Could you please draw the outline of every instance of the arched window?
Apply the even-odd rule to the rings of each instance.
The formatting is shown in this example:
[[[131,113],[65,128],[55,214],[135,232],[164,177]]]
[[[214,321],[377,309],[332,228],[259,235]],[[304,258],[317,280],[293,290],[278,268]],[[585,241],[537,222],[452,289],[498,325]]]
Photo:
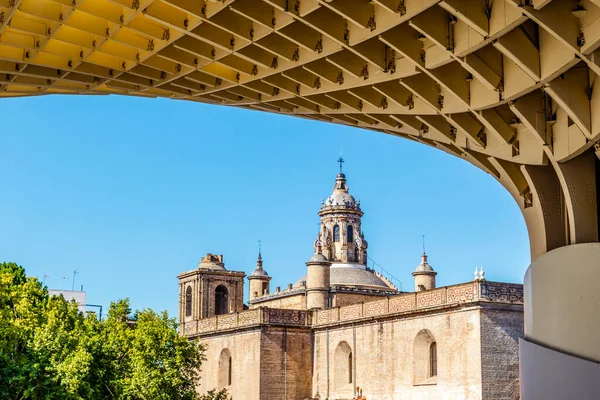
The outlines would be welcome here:
[[[336,224],[333,229],[334,241],[335,242],[340,242],[340,229],[339,225]]]
[[[353,359],[351,347],[349,345],[346,341],[343,341],[338,344],[334,354],[334,384],[335,394],[330,398],[348,398],[352,397],[353,391]]]
[[[413,384],[433,384],[437,383],[437,376],[438,372],[437,363],[437,344],[432,332],[424,328],[416,335],[413,347]]]
[[[219,389],[232,385],[232,358],[231,354],[228,349],[223,349],[220,354],[218,368],[218,385]]]
[[[348,225],[347,230],[347,241],[348,243],[352,243],[353,241],[353,229],[352,225]]]
[[[437,376],[437,344],[438,343],[434,342],[430,344],[429,355],[429,367],[430,365],[429,377],[432,377]]]
[[[228,362],[228,371],[227,384],[229,387],[232,383],[232,358],[230,355]]]
[[[348,383],[350,383],[350,385],[353,381],[353,371],[352,356],[352,352],[350,352],[348,359]]]
[[[185,301],[185,316],[188,317],[192,316],[192,290],[191,286],[188,286],[186,290]]]
[[[225,314],[228,313],[228,291],[226,287],[222,285],[218,285],[215,291],[215,315]]]

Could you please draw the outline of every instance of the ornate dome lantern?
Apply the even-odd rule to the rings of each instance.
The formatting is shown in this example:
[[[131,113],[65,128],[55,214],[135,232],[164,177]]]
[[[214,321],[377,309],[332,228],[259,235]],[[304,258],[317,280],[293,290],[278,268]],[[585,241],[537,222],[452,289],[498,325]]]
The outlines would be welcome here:
[[[358,264],[365,267],[367,260],[367,244],[361,228],[361,219],[363,215],[360,204],[349,192],[346,177],[342,170],[343,159],[339,157],[340,171],[336,178],[332,193],[322,204],[319,214],[321,221],[320,235],[323,247],[323,253],[331,263],[347,263]]]

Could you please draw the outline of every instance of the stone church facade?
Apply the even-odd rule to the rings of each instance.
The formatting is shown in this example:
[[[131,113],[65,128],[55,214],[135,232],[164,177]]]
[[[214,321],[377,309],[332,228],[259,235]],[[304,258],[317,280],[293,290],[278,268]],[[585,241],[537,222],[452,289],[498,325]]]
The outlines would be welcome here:
[[[473,281],[445,287],[436,288],[436,273],[429,264],[425,252],[414,272],[415,292],[400,292],[389,280],[367,267],[367,243],[361,228],[362,209],[349,192],[345,175],[339,171],[332,195],[323,201],[320,212],[321,226],[314,244],[315,252],[306,265],[306,275],[283,290],[270,291],[270,277],[264,268],[260,252],[255,270],[248,276],[249,286],[248,306],[244,305],[244,272],[226,270],[223,257],[210,254],[202,259],[197,269],[180,274],[179,317],[181,334],[208,344],[199,392],[226,387],[234,400],[377,399],[519,399],[518,338],[523,337],[523,285],[487,281],[480,272]]]

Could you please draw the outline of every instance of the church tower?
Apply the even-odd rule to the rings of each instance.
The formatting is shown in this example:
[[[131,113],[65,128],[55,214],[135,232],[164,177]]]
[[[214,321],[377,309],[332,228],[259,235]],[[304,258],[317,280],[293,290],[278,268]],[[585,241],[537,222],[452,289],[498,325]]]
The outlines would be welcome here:
[[[322,253],[322,248],[320,239],[315,240],[315,253],[306,264],[307,268],[308,268],[306,286],[306,293],[307,309],[324,309],[329,307],[330,303],[329,299],[330,295],[330,268],[331,264]]]
[[[435,278],[437,274],[429,264],[427,260],[427,256],[424,250],[421,258],[421,262],[416,269],[412,274],[414,278],[415,282],[415,291],[417,292],[427,290],[436,289],[436,278]]]
[[[256,268],[248,278],[249,282],[249,287],[250,291],[249,296],[249,300],[251,301],[261,296],[269,294],[269,289],[271,277],[267,275],[269,274],[263,269],[263,264],[261,252],[259,249],[258,260],[257,258]]]
[[[342,171],[343,158],[339,157],[340,171],[336,178],[332,194],[323,202],[319,215],[321,219],[319,238],[323,246],[323,254],[331,263],[341,263],[359,265],[366,268],[367,260],[367,249],[368,245],[364,237],[361,227],[361,220],[363,213],[360,207],[360,201],[356,201],[349,191],[345,175]]]
[[[179,275],[179,319],[181,328],[186,332],[186,326],[194,327],[197,320],[222,314],[243,311],[244,272],[227,270],[223,261],[223,256],[208,253],[198,264],[198,268]]]

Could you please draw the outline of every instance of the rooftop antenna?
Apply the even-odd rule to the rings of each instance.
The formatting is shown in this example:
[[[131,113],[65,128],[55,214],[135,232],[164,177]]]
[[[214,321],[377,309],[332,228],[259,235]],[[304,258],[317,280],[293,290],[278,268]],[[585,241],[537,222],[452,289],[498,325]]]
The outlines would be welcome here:
[[[43,286],[45,286],[45,283],[46,279],[50,277],[48,274],[44,274],[43,279]]]
[[[340,149],[340,159],[339,157],[338,161],[340,165],[340,174],[342,174],[342,164],[345,162],[342,157],[342,149]]]
[[[78,273],[77,269],[73,271],[73,276],[72,287],[72,291],[74,291],[75,283],[75,278]]]
[[[63,282],[64,280],[68,280],[69,278],[66,276],[62,276],[61,279],[60,289],[62,290],[63,288]]]

